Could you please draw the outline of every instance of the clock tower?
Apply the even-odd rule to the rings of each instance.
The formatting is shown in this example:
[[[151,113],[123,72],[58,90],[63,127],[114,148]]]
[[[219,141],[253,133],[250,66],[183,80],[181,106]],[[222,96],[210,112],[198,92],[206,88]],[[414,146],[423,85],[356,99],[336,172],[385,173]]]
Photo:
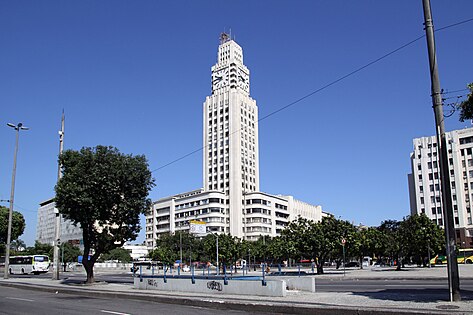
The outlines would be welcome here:
[[[203,154],[203,179],[205,191],[219,191],[228,195],[229,205],[225,232],[237,236],[243,236],[243,226],[245,195],[249,193],[259,191],[259,163],[258,140],[258,110],[255,100],[250,97],[250,73],[248,69],[243,63],[243,50],[228,34],[223,33],[220,37],[220,44],[218,48],[217,63],[211,68],[212,72],[211,80],[212,92],[206,99],[203,105],[203,141],[204,145]]]

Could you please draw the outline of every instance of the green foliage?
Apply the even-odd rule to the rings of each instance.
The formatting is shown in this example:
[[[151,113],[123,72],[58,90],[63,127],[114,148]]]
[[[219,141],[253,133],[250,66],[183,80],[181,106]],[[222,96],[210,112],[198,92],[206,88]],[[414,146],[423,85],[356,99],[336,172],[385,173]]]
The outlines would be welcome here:
[[[13,211],[12,216],[12,224],[11,237],[11,241],[15,240],[23,234],[26,224],[23,215],[17,211]],[[3,207],[5,206],[0,206],[0,244],[6,244],[7,238],[8,222],[9,212],[9,208]]]
[[[61,214],[75,224],[80,224],[83,231],[84,249],[84,257],[93,252],[90,260],[84,260],[84,266],[87,273],[87,282],[93,282],[93,265],[101,254],[120,247],[128,240],[135,240],[140,230],[140,214],[146,213],[151,205],[151,200],[147,198],[148,193],[154,184],[145,156],[122,155],[115,147],[98,146],[94,148],[83,148],[79,151],[67,150],[58,158],[63,170],[63,176],[58,182],[55,188],[56,192],[55,203]]]
[[[20,239],[18,239],[11,242],[11,254],[14,255],[21,255],[24,250],[26,249],[26,245],[24,241]]]
[[[460,109],[460,113],[459,120],[462,122],[466,120],[470,120],[473,119],[473,83],[471,83],[467,85],[467,86],[470,91],[468,95],[466,100],[461,103],[458,107]]]
[[[49,256],[50,260],[53,256],[53,246],[49,244],[41,243],[37,241],[35,241],[35,243],[34,247],[27,247],[25,251],[20,254],[23,255],[45,255]]]
[[[128,250],[127,250],[123,248],[116,248],[114,249],[113,249],[107,253],[103,253],[100,258],[101,261],[117,260],[120,262],[124,263],[128,263],[132,261],[132,258]]]
[[[149,253],[149,257],[153,260],[162,262],[168,264],[173,264],[175,261],[180,259],[181,249],[182,247],[182,255],[183,261],[191,262],[189,261],[197,261],[201,255],[201,244],[195,237],[195,236],[187,232],[179,232],[161,235],[157,241],[156,248]]]
[[[351,248],[356,248],[356,231],[353,225],[347,221],[339,220],[332,216],[322,217],[321,222],[316,222],[299,217],[298,219],[290,223],[287,228],[283,231],[282,235],[294,246],[296,254],[301,257],[317,259],[317,273],[323,273],[323,264],[331,257],[338,257],[341,253],[342,249],[341,240],[345,238],[347,250]]]
[[[241,258],[241,248],[242,248],[240,239],[236,237],[232,236],[228,234],[218,234],[219,256],[219,265],[228,265],[232,264],[239,258]],[[202,248],[205,253],[210,256],[210,261],[216,262],[216,235],[209,234],[202,240],[203,244]]]
[[[409,216],[401,222],[399,229],[400,239],[402,243],[402,249],[406,256],[412,256],[416,257],[425,264],[425,258],[430,250],[430,254],[439,253],[443,251],[445,244],[445,237],[444,230],[431,221],[425,214],[419,215],[418,214]]]
[[[60,247],[61,252],[60,253],[60,260],[65,262],[63,263],[76,262],[77,262],[78,258],[81,254],[80,248],[67,242],[63,243]]]

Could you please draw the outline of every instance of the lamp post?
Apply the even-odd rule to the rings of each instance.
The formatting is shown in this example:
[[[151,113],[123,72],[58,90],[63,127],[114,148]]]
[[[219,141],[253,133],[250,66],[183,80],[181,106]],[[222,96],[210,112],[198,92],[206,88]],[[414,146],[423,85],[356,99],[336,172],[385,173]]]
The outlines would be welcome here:
[[[6,124],[16,130],[16,141],[14,155],[14,161],[12,174],[11,193],[10,197],[8,225],[7,234],[7,240],[5,256],[5,260],[4,279],[8,279],[9,275],[9,264],[10,250],[11,240],[12,220],[14,200],[14,195],[15,183],[16,171],[17,157],[19,137],[19,130],[28,130],[28,127],[24,127],[21,122],[16,125],[10,123]]]
[[[218,238],[218,234],[214,233],[209,229],[208,232],[209,232],[216,237],[216,263],[217,271],[217,275],[219,275],[219,249]]]
[[[54,210],[55,216],[55,238],[53,250],[53,260],[54,270],[52,274],[52,280],[60,280],[60,272],[59,251],[59,247],[61,244],[61,216],[58,209],[55,206]],[[58,132],[59,136],[59,157],[63,151],[64,129],[64,121],[65,119],[64,114],[64,110],[62,114],[61,125],[61,130]],[[62,176],[62,165],[58,162],[58,182]]]

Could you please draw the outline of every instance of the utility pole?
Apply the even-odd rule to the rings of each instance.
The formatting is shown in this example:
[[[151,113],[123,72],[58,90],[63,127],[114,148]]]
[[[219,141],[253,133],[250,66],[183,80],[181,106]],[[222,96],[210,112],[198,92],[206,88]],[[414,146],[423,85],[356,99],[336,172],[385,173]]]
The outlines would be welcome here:
[[[10,123],[6,124],[16,130],[16,138],[14,156],[14,161],[12,175],[11,189],[11,193],[9,203],[9,212],[7,234],[7,239],[5,255],[4,275],[4,279],[9,279],[9,261],[10,255],[11,237],[13,213],[15,184],[16,172],[17,159],[19,136],[19,130],[28,130],[28,127],[24,127],[21,122],[16,125]]]
[[[426,34],[428,50],[431,81],[431,93],[436,125],[437,141],[440,163],[440,171],[443,212],[446,236],[447,265],[450,299],[451,302],[461,300],[460,291],[459,276],[456,249],[455,231],[453,217],[452,195],[450,185],[450,179],[448,165],[448,156],[447,141],[445,133],[444,120],[441,91],[437,63],[435,45],[434,30],[431,9],[430,0],[423,0],[424,22]]]
[[[59,280],[60,268],[59,251],[61,231],[61,217],[58,209],[55,206],[54,210],[55,214],[55,238],[53,250],[53,259],[54,271],[52,274],[52,280]],[[64,110],[62,114],[61,125],[61,130],[57,133],[59,133],[59,157],[63,151],[64,127],[65,118],[64,115]],[[58,182],[62,176],[62,166],[58,161]]]

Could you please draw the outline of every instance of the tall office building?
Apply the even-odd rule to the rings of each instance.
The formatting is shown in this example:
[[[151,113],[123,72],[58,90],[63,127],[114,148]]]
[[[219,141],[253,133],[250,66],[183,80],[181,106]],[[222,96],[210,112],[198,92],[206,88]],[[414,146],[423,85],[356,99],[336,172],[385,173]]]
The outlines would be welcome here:
[[[55,238],[55,226],[56,222],[55,205],[55,201],[51,198],[40,203],[40,206],[38,210],[36,232],[36,241],[41,243],[53,245]],[[77,226],[73,225],[70,220],[65,220],[61,215],[61,236],[60,238],[62,243],[68,242],[74,245],[79,245],[82,250],[83,247],[83,241],[82,230],[79,225]]]
[[[146,242],[149,247],[154,247],[156,238],[161,234],[189,229],[189,220],[194,219],[205,221],[209,230],[216,233],[229,233],[234,236],[254,241],[261,235],[277,236],[290,221],[296,219],[298,215],[317,221],[324,215],[320,206],[315,206],[296,200],[292,196],[272,195],[260,192],[259,173],[258,108],[255,100],[250,97],[250,72],[244,64],[242,48],[226,34],[221,34],[216,63],[211,69],[211,95],[207,97],[203,105],[203,188],[169,197],[156,201],[146,219]]]
[[[463,248],[473,246],[473,228],[471,211],[473,199],[473,127],[446,133],[448,150],[449,168],[448,172],[452,191],[452,198],[457,244]],[[436,136],[417,138],[413,140],[413,151],[411,155],[411,163],[412,173],[408,175],[411,213],[416,214],[424,213],[435,223],[443,227],[444,223],[441,193],[440,172],[439,166],[440,164]]]
[[[230,223],[230,234],[239,235],[242,228],[242,220],[241,205],[244,194],[259,190],[258,134],[258,109],[255,101],[250,97],[249,70],[243,63],[243,53],[242,48],[225,34],[223,33],[218,51],[217,63],[212,67],[212,95],[207,97],[203,105],[203,124],[204,128],[203,141],[204,145],[203,156],[203,185],[205,191],[220,191],[229,196],[229,211],[233,214]]]

